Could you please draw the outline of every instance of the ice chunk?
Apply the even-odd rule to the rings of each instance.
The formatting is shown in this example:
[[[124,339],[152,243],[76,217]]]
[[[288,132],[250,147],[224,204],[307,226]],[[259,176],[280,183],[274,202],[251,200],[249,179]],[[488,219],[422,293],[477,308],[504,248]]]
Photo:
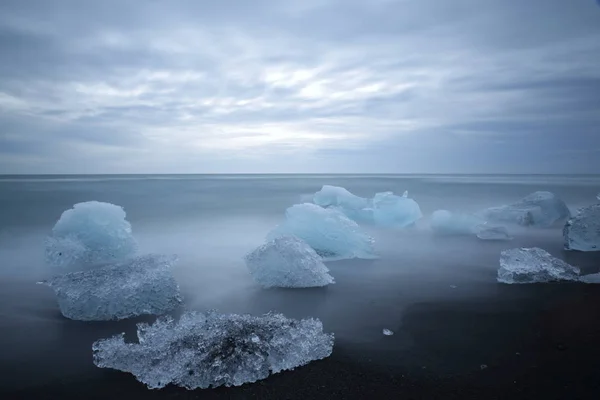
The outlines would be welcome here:
[[[510,284],[541,283],[556,281],[575,281],[579,280],[580,269],[570,265],[561,260],[554,257],[544,250],[539,248],[517,248],[506,250],[501,252],[500,265],[498,272],[498,282]]]
[[[565,244],[564,247],[568,250],[591,251],[600,251],[600,204],[596,204],[580,209],[576,216],[569,219],[566,223],[563,230],[563,235]]]
[[[432,215],[430,224],[433,231],[439,234],[466,234],[468,235],[477,233],[477,226],[482,223],[482,220],[474,216],[466,214],[454,214],[446,210],[437,210]]]
[[[600,273],[594,273],[596,274],[591,274],[582,276],[580,277],[580,281],[585,283],[592,284],[596,284],[600,283]]]
[[[370,207],[370,200],[354,195],[345,188],[327,185],[324,185],[320,191],[314,194],[313,198],[313,202],[318,205],[325,208],[332,208],[341,212],[351,219],[360,222],[373,222],[373,213]]]
[[[319,287],[334,283],[334,279],[329,274],[328,268],[324,265],[320,256],[304,241],[294,236],[284,236],[273,240],[261,246],[245,257],[246,264],[255,280],[264,287],[285,287],[290,288]]]
[[[392,336],[394,334],[393,331],[392,331],[388,329],[383,329],[383,334],[387,336]]]
[[[570,213],[568,208],[564,202],[551,192],[543,191],[538,191],[527,196],[520,201],[511,205],[490,208],[482,212],[482,216],[489,221],[515,223],[526,226],[533,225],[541,227],[549,227],[558,221],[569,217]]]
[[[72,209],[65,211],[53,228],[51,237],[46,241],[46,260],[48,264],[58,267],[65,268],[76,267],[80,268],[103,264],[127,258],[133,255],[137,249],[137,244],[133,237],[130,223],[125,219],[126,214],[122,207],[113,204],[94,201],[75,204]]]
[[[487,224],[483,224],[476,227],[477,233],[477,238],[484,240],[513,240],[506,228],[502,226],[488,226]]]
[[[381,226],[403,228],[413,225],[422,215],[420,208],[417,202],[407,197],[394,195],[392,192],[382,192],[375,195],[373,199],[373,215],[375,223]]]
[[[286,220],[267,235],[267,241],[284,236],[295,236],[303,240],[317,252],[323,259],[332,260],[354,258],[372,259],[377,258],[374,248],[374,240],[360,229],[356,222],[351,220],[339,211],[332,209],[326,209],[311,203],[295,205],[287,209],[285,214]]]
[[[278,314],[269,314],[260,317],[247,315],[222,315],[212,312],[205,314],[187,311],[177,323],[171,317],[161,317],[152,325],[138,324],[139,343],[125,343],[123,334],[97,341],[92,345],[94,364],[102,368],[110,368],[130,373],[152,390],[172,384],[191,389],[225,386],[237,386],[267,378],[270,374],[292,369],[329,356],[332,352],[334,335],[323,333],[322,323],[317,319],[292,320]]]
[[[78,271],[55,277],[47,281],[40,282],[51,287],[56,294],[61,313],[69,319],[86,321],[123,319],[144,314],[162,314],[176,308],[182,301],[177,283],[172,275],[171,268],[176,260],[176,256],[145,255],[123,262],[85,271]]]

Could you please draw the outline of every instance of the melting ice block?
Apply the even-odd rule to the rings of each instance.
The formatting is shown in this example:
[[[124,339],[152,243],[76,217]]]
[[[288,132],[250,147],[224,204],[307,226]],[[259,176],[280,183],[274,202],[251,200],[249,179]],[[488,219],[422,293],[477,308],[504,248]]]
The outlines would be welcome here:
[[[579,268],[570,265],[561,260],[554,257],[544,250],[539,248],[516,248],[507,250],[501,252],[500,263],[497,280],[502,283],[513,284],[540,283],[559,281],[578,281],[580,272]]]
[[[293,320],[278,314],[268,314],[260,317],[247,315],[222,315],[212,312],[205,314],[187,311],[177,323],[171,317],[161,317],[152,325],[138,324],[139,343],[125,343],[123,334],[97,341],[92,345],[94,364],[100,368],[110,368],[131,373],[140,381],[152,389],[160,388],[173,384],[191,389],[225,386],[237,386],[267,378],[270,374],[292,369],[329,356],[332,352],[334,335],[323,333],[322,323],[316,319]]]
[[[580,209],[576,216],[569,219],[566,223],[563,229],[563,235],[565,244],[564,246],[566,250],[592,251],[600,251],[600,204],[596,204]]]
[[[122,207],[113,204],[94,201],[75,204],[72,209],[65,211],[53,228],[52,235],[46,240],[46,262],[51,265],[62,268],[71,269],[75,267],[79,269],[125,259],[135,254],[137,250],[137,243],[133,237],[130,223],[125,219],[126,214]]]
[[[61,313],[69,319],[86,321],[109,320],[117,320],[147,314],[162,314],[176,308],[182,301],[177,283],[172,275],[171,268],[176,260],[176,256],[145,255],[123,262],[85,271],[78,271],[55,277],[47,281],[40,282],[51,287],[56,294]]]
[[[321,207],[337,209],[351,219],[360,222],[373,222],[373,211],[369,200],[355,195],[342,187],[324,185],[320,191],[315,193],[313,197],[313,202]]]
[[[272,240],[284,236],[295,236],[303,240],[323,258],[329,260],[356,258],[369,259],[377,258],[374,248],[374,240],[360,229],[357,223],[351,220],[342,213],[333,209],[326,209],[311,203],[295,205],[287,209],[285,215],[285,221],[268,234],[267,240]]]
[[[373,199],[373,217],[376,224],[381,226],[403,228],[413,225],[422,215],[420,208],[417,202],[408,197],[407,191],[404,196],[397,196],[390,192],[382,192],[375,195]]]
[[[334,279],[330,276],[328,268],[324,265],[321,257],[304,241],[294,236],[284,236],[273,240],[261,246],[245,257],[246,264],[255,280],[264,287],[277,287],[296,288],[319,287],[334,283]]]
[[[433,231],[440,234],[464,234],[468,235],[477,233],[477,226],[483,222],[482,220],[474,216],[466,214],[455,214],[445,210],[437,210],[432,215],[430,224]]]
[[[476,227],[477,233],[477,238],[484,240],[513,240],[506,228],[502,226],[488,226],[487,224],[483,224]]]
[[[490,221],[515,223],[525,226],[533,225],[541,227],[551,227],[555,222],[569,217],[570,213],[568,208],[564,202],[551,192],[539,191],[531,194],[520,201],[511,205],[490,208],[481,212],[482,217]]]

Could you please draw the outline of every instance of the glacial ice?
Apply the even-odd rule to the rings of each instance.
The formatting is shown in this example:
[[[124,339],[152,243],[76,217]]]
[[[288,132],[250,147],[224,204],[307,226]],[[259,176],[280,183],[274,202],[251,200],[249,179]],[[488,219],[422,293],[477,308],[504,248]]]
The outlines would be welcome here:
[[[388,227],[404,228],[412,225],[423,216],[418,203],[412,199],[407,197],[408,193],[403,193],[407,196],[397,196],[390,192],[382,192],[376,194],[373,199],[373,217],[376,224],[381,226]]]
[[[525,226],[533,225],[541,227],[550,227],[557,221],[570,217],[570,211],[564,202],[551,192],[543,191],[538,191],[527,196],[518,202],[510,205],[489,208],[481,213],[484,218],[490,221],[499,222],[510,222]]]
[[[543,283],[557,281],[578,281],[580,272],[579,268],[572,266],[561,260],[554,257],[544,250],[539,248],[515,248],[507,250],[501,252],[500,263],[497,280],[502,283],[511,284]]]
[[[268,314],[260,317],[248,315],[223,315],[212,312],[207,313],[185,312],[177,323],[170,317],[159,317],[153,325],[142,323],[137,325],[139,343],[125,343],[123,334],[96,341],[92,346],[94,364],[101,368],[110,368],[133,374],[137,379],[152,390],[172,384],[191,389],[225,386],[237,386],[267,378],[271,374],[291,369],[331,356],[335,336],[323,332],[322,323],[317,319],[292,320],[278,314]]]
[[[328,185],[324,185],[321,190],[315,193],[313,197],[313,202],[318,205],[324,208],[330,208],[338,210],[354,221],[372,223],[373,221],[373,212],[369,200],[355,195],[346,189],[342,187]]]
[[[476,227],[477,234],[476,235],[479,239],[486,240],[513,240],[506,228],[502,226],[488,226],[487,224],[483,224]]]
[[[328,268],[324,265],[321,257],[304,241],[294,236],[283,236],[275,239],[261,246],[246,256],[245,261],[248,268],[255,281],[266,288],[275,287],[298,288],[319,287],[334,283],[334,279],[329,274]]]
[[[440,234],[464,234],[469,235],[477,233],[477,226],[481,224],[482,220],[474,216],[466,214],[455,214],[445,210],[437,210],[432,214],[430,224],[431,227],[434,232]]]
[[[564,247],[567,250],[592,251],[600,251],[600,204],[596,204],[580,209],[576,215],[567,221],[563,229],[563,235],[565,244]]]
[[[52,235],[46,240],[46,262],[53,266],[66,269],[90,267],[125,259],[134,255],[137,250],[137,243],[133,237],[130,223],[125,219],[126,214],[122,207],[113,204],[94,201],[75,204],[72,209],[64,211],[52,230]]]
[[[580,281],[584,283],[592,284],[596,284],[600,283],[600,273],[594,273],[596,274],[591,274],[585,275],[580,277]]]
[[[374,240],[360,229],[357,223],[351,220],[339,211],[332,209],[327,209],[311,203],[293,205],[287,209],[285,215],[285,221],[268,234],[267,241],[284,236],[296,236],[304,241],[326,260],[334,260],[354,258],[370,259],[377,258],[374,248]]]
[[[182,301],[180,294],[179,287],[172,274],[171,269],[177,258],[173,256],[153,255],[144,255],[118,263],[85,271],[77,271],[54,277],[41,283],[50,286],[55,292],[61,312],[66,318],[85,321],[112,320],[117,320],[145,314],[162,314],[176,308]]]

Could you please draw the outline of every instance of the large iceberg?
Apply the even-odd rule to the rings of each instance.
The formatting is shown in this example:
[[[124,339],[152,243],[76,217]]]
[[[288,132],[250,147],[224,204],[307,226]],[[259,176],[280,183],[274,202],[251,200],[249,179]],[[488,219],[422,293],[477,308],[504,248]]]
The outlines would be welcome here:
[[[361,230],[357,223],[351,220],[339,211],[332,209],[326,209],[312,203],[296,204],[287,209],[285,215],[285,221],[268,234],[267,240],[271,240],[285,236],[295,236],[303,240],[323,258],[329,260],[356,258],[370,259],[377,258],[374,248],[374,239]]]
[[[182,302],[179,287],[172,274],[171,269],[177,258],[173,256],[153,255],[143,255],[123,262],[85,271],[78,271],[54,277],[46,281],[40,282],[49,286],[54,290],[62,314],[69,319],[87,321],[110,320],[117,320],[147,314],[163,314],[176,308]]]
[[[538,191],[527,196],[520,201],[510,205],[489,208],[481,213],[482,217],[490,221],[516,223],[520,225],[527,226],[534,225],[540,227],[551,227],[555,222],[570,217],[570,211],[564,202],[551,192],[543,191]]]
[[[284,236],[273,240],[259,247],[245,257],[246,264],[255,281],[266,288],[275,287],[298,288],[319,287],[334,283],[334,279],[330,276],[328,268],[324,265],[321,257],[304,241],[294,236]]]
[[[515,248],[507,250],[501,252],[500,263],[497,280],[502,283],[513,284],[541,283],[559,281],[578,281],[580,272],[579,268],[572,266],[561,260],[554,257],[544,250],[539,248]]]
[[[477,233],[477,227],[483,222],[481,219],[471,215],[465,214],[455,214],[445,210],[437,210],[432,214],[430,224],[431,227],[434,232],[440,234],[462,234],[469,235]]]
[[[417,202],[408,197],[408,193],[406,191],[403,196],[397,196],[390,192],[382,192],[376,194],[373,199],[373,217],[376,224],[381,226],[402,228],[410,226],[422,217],[420,208]]]
[[[595,204],[590,206],[580,209],[576,216],[569,219],[566,223],[563,230],[563,235],[565,244],[564,246],[566,250],[592,251],[600,251],[600,204]]]
[[[94,364],[99,367],[115,369],[133,374],[137,379],[151,389],[162,388],[172,383],[190,389],[224,386],[237,386],[267,378],[270,374],[292,369],[329,356],[332,352],[334,336],[323,332],[322,323],[316,319],[293,320],[278,314],[269,314],[260,317],[247,315],[222,315],[212,312],[205,314],[187,311],[177,323],[170,317],[160,317],[152,326],[145,323],[138,324],[138,343],[125,343],[123,334],[96,341],[92,346]]]
[[[94,201],[75,204],[72,209],[64,211],[52,230],[52,235],[46,240],[46,262],[51,265],[62,268],[76,268],[81,269],[125,259],[134,255],[137,250],[137,243],[133,237],[130,223],[125,219],[126,214],[122,207],[113,204]]]

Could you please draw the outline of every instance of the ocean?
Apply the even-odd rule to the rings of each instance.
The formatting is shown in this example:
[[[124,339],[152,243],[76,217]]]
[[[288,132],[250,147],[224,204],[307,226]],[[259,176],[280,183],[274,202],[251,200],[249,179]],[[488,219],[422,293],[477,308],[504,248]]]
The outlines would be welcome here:
[[[537,246],[589,273],[600,271],[600,253],[564,252],[561,225],[546,229],[511,228],[512,242],[483,241],[467,236],[438,237],[432,234],[428,220],[433,211],[475,212],[488,207],[512,203],[537,190],[549,190],[564,200],[572,211],[598,201],[600,175],[178,175],[0,176],[0,393],[10,394],[11,398],[164,398],[398,398],[404,395],[430,398],[497,398],[535,395],[547,390],[551,398],[570,392],[576,398],[597,398],[600,393],[597,379],[585,378],[600,371],[600,287],[579,284],[499,285],[496,280],[500,252],[507,248]],[[189,310],[261,314],[274,310],[293,318],[316,317],[322,320],[325,331],[335,333],[334,353],[330,358],[243,387],[190,392],[175,388],[150,392],[128,374],[96,368],[92,362],[91,342],[123,332],[133,336],[136,321],[153,321],[152,317],[108,323],[84,323],[65,319],[60,313],[51,289],[35,283],[52,275],[44,260],[44,240],[64,210],[89,199],[122,205],[143,253],[178,254],[175,274]],[[359,196],[370,197],[381,191],[405,192],[419,203],[424,216],[412,229],[392,230],[364,227],[373,236],[380,259],[335,261],[327,264],[337,283],[326,288],[299,290],[263,290],[252,281],[242,257],[264,242],[266,234],[282,220],[287,206],[308,201],[324,184],[342,186]],[[394,336],[382,335],[383,328],[393,330]]]

